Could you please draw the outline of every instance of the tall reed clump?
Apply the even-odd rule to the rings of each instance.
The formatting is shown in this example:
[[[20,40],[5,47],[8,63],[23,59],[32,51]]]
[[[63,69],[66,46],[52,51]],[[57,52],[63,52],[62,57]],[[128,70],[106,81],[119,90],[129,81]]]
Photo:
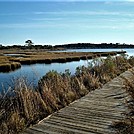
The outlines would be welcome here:
[[[26,84],[26,81],[22,78],[15,80],[15,85],[13,90],[10,88],[6,93],[2,93],[0,99],[0,133],[3,134],[12,134],[17,133],[26,127],[36,122],[44,117],[48,115],[49,112],[45,103],[42,99],[39,93],[30,87],[29,88]]]
[[[49,101],[47,100],[48,104],[50,102],[51,105],[54,104],[54,109],[58,109],[63,107],[67,105],[71,102],[83,96],[88,93],[87,89],[86,89],[81,81],[75,76],[71,76],[69,71],[66,71],[66,72],[62,74],[58,73],[55,71],[49,71],[39,82],[39,91],[43,99],[46,99],[46,96],[49,100]],[[46,95],[47,93],[47,97]]]
[[[122,73],[128,69],[132,67],[132,66],[129,62],[127,58],[128,57],[122,56],[113,57],[109,56],[105,59],[96,59],[92,61],[89,65],[89,67],[91,71],[95,76],[99,78],[99,81],[103,84],[107,82],[113,78],[117,76]]]
[[[13,70],[17,69],[21,67],[21,64],[18,62],[9,62],[1,64],[0,65],[0,72],[6,72],[15,71]]]
[[[91,91],[101,87],[102,85],[114,77],[118,75],[127,69],[131,67],[131,66],[126,58],[122,56],[121,56],[113,58],[111,56],[106,59],[95,59],[91,62],[90,62],[88,67],[86,67],[82,66],[77,68],[75,74],[73,75],[72,76],[68,69],[67,71],[66,69],[64,73],[59,73],[55,71],[51,71],[49,72],[43,77],[39,80],[38,85],[36,88],[34,88],[28,85],[26,80],[21,78],[17,79],[14,83],[14,87],[10,88],[9,89],[6,93],[1,93],[0,98],[0,133],[3,134],[11,134],[18,133],[25,128],[33,124],[37,123],[37,122],[55,111],[59,110],[60,108],[64,107],[73,101],[85,95]]]

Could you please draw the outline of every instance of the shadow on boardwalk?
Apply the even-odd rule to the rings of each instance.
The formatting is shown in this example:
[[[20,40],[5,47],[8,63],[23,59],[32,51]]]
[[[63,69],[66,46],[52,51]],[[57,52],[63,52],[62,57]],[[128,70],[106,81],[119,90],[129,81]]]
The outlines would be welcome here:
[[[124,77],[130,81],[134,80],[134,67],[130,70],[125,72],[111,81],[106,84],[100,89],[98,89],[89,93],[89,94],[74,102],[68,106],[51,115],[40,122],[40,123],[25,130],[22,134],[74,134],[110,134],[115,133],[111,126],[113,122],[120,121],[125,118],[123,113],[126,113],[128,108],[127,109],[126,101],[130,101],[130,97],[128,93],[126,92],[124,82],[125,82]]]

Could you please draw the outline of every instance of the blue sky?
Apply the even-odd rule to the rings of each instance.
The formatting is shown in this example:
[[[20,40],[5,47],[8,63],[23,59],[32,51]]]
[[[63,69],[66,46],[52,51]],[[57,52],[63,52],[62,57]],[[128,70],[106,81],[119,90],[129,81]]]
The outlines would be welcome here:
[[[36,0],[31,0],[27,1],[17,0],[19,1],[10,0],[4,1],[0,0],[0,44],[9,45],[17,44],[24,45],[26,40],[30,39],[36,44],[42,44],[44,45],[49,44],[54,45],[59,44],[84,42],[97,43],[107,42],[108,43],[112,42],[113,43],[117,42],[122,43],[128,43],[134,44],[134,4],[133,0],[126,0],[122,1],[108,0],[107,1],[101,0],[68,0],[40,0],[40,2]]]

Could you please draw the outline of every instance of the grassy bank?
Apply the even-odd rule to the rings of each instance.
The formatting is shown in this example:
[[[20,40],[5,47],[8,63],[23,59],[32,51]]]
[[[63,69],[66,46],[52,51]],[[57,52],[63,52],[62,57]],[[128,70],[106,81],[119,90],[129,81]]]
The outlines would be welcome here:
[[[21,67],[21,63],[19,62],[10,61],[10,57],[6,56],[0,55],[0,72],[4,72],[15,71],[13,70],[17,69]]]
[[[0,62],[0,72],[8,72],[13,71],[21,67],[21,64],[18,62],[5,62],[7,63],[3,63],[1,64]]]
[[[52,71],[48,72],[45,76],[40,79],[38,83],[38,87],[34,88],[30,85],[28,85],[26,80],[22,78],[16,79],[14,82],[14,87],[9,88],[8,92],[2,92],[0,96],[0,134],[11,134],[18,133],[27,127],[38,122],[39,121],[50,114],[66,106],[73,101],[80,98],[85,95],[91,91],[101,87],[102,85],[118,75],[123,72],[130,68],[134,65],[134,58],[128,59],[124,56],[119,56],[113,58],[109,56],[105,59],[95,59],[90,63],[88,67],[81,66],[76,68],[75,76],[70,74],[69,70],[67,70],[63,73],[57,73],[56,71]]]
[[[112,55],[112,56],[121,53],[125,53],[125,51],[115,52],[82,52],[40,52],[36,51],[22,52],[14,53],[14,51],[1,51],[0,60],[0,72],[8,72],[18,68],[22,66],[20,65],[26,64],[30,65],[28,64],[43,63],[47,64],[56,63],[62,63],[74,61],[77,61],[91,59],[95,57],[98,57]],[[17,54],[16,56],[6,55],[4,57],[4,54]]]

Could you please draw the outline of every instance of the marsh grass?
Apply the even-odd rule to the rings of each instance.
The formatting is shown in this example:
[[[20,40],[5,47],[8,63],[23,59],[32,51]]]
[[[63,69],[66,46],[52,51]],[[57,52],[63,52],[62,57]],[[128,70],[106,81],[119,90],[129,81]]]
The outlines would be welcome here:
[[[36,51],[31,51],[33,50],[26,52],[22,51],[24,52],[6,51],[0,51],[1,52],[0,59],[0,72],[7,72],[12,71],[16,69],[21,67],[22,64],[28,65],[32,64],[41,63],[50,64],[55,62],[58,63],[63,63],[73,61],[77,61],[91,59],[97,56],[101,56],[116,55],[118,53],[126,53],[125,51],[119,52],[93,52],[95,53],[89,52],[46,52],[40,51],[42,52]],[[13,54],[11,57],[11,55],[6,56],[6,55],[3,54]],[[17,54],[17,56],[13,56],[13,55]]]
[[[29,85],[25,79],[19,78],[15,81],[14,80],[14,85],[11,89],[11,86],[7,92],[5,92],[1,93],[0,98],[0,133],[3,134],[11,134],[18,133],[24,129],[25,128],[38,122],[52,113],[66,106],[76,99],[78,99],[87,94],[91,91],[101,87],[103,84],[110,80],[124,71],[130,68],[131,66],[128,61],[128,60],[121,56],[113,58],[109,56],[108,58],[104,59],[94,59],[91,64],[90,62],[88,67],[81,66],[76,69],[76,73],[72,76],[68,69],[67,71],[66,69],[64,73],[59,73],[53,70],[49,72],[39,80],[38,85],[35,89],[30,85]]]
[[[5,62],[7,63],[0,64],[0,72],[4,72],[15,71],[13,70],[17,69],[21,67],[21,64],[18,62]]]

